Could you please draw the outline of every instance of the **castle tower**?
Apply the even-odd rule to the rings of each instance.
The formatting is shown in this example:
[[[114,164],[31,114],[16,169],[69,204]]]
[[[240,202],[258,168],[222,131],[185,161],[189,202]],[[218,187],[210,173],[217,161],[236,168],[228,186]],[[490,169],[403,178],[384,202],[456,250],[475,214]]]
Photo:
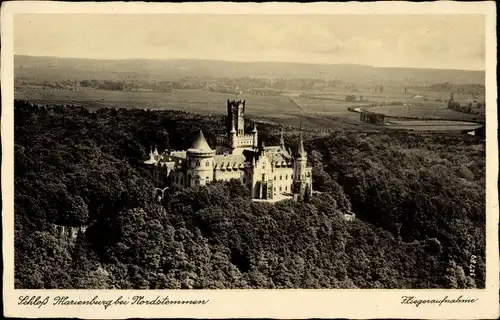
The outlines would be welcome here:
[[[244,136],[244,118],[245,100],[227,100],[228,119],[227,128],[227,132],[230,132],[233,126],[235,127],[237,137],[238,136]]]
[[[252,157],[251,172],[251,180],[252,178],[250,190],[251,188],[251,197],[254,198],[261,199],[262,197],[262,184],[259,180],[260,169],[259,171],[258,169],[256,159],[255,157]]]
[[[312,188],[308,182],[307,169],[307,154],[304,147],[301,133],[300,135],[298,146],[294,159],[293,170],[293,175],[294,193],[299,194],[300,198],[303,198],[308,188]]]
[[[188,165],[186,181],[188,187],[199,185],[205,185],[213,180],[214,162],[215,151],[210,148],[201,130],[190,148],[186,151],[187,167]]]

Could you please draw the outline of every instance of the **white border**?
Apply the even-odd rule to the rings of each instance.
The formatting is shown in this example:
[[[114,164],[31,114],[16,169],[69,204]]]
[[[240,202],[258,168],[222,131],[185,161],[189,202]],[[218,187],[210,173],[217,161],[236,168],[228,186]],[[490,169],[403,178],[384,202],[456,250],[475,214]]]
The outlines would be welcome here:
[[[2,49],[1,53],[2,115],[2,197],[4,278],[3,291],[5,316],[26,317],[68,317],[108,319],[137,317],[216,318],[328,318],[335,317],[364,319],[368,318],[455,319],[497,318],[499,314],[499,272],[498,221],[499,215],[497,182],[498,172],[498,153],[496,103],[496,11],[494,2],[443,2],[411,3],[404,2],[340,3],[266,3],[262,4],[240,3],[185,3],[181,4],[165,3],[76,3],[22,1],[2,3],[1,18],[1,31]],[[190,291],[178,290],[145,291],[139,290],[13,290],[13,283],[13,153],[13,16],[17,13],[77,13],[150,14],[173,13],[212,14],[348,14],[484,14],[486,19],[486,75],[487,133],[486,151],[487,155],[486,182],[487,204],[486,289],[480,290],[360,290],[194,290]],[[72,297],[91,298],[98,294],[100,298],[116,299],[119,295],[127,296],[142,295],[153,298],[157,295],[166,296],[173,300],[192,299],[210,299],[209,303],[203,306],[189,306],[111,307],[105,311],[102,307],[46,307],[40,308],[17,306],[17,300],[19,295],[68,295]],[[418,307],[399,303],[404,295],[416,296],[421,299],[441,299],[446,296],[451,299],[459,296],[480,298],[475,304],[422,305]]]

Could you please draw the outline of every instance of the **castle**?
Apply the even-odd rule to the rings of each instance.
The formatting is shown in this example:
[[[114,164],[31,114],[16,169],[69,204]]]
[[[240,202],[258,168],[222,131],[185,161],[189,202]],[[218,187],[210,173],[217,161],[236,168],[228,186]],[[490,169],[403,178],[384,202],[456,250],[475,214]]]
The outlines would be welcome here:
[[[203,132],[199,132],[192,145],[188,150],[166,152],[159,154],[157,150],[151,151],[148,159],[144,163],[151,171],[157,188],[166,188],[173,191],[177,191],[187,187],[202,185],[215,181],[228,181],[232,179],[237,179],[248,188],[250,197],[258,201],[275,201],[292,198],[299,200],[312,195],[312,169],[307,163],[307,156],[301,136],[295,152],[286,149],[282,130],[279,146],[265,146],[263,143],[259,145],[257,128],[255,122],[251,133],[245,133],[244,122],[245,100],[227,100],[227,106],[228,119],[227,123],[226,134],[216,137],[216,147],[212,149],[205,138]]]

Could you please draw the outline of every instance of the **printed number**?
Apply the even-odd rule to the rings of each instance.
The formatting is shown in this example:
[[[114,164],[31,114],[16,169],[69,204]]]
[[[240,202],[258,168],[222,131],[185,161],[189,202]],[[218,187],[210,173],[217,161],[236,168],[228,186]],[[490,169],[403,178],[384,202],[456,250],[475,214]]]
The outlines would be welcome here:
[[[470,261],[469,269],[469,273],[471,277],[475,277],[475,266],[477,259],[478,258],[474,255],[472,255]]]

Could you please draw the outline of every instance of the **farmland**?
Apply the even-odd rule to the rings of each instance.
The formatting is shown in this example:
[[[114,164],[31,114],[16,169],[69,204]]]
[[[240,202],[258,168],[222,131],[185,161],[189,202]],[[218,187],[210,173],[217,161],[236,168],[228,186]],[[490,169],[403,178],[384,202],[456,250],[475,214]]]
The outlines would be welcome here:
[[[420,119],[452,120],[473,121],[480,121],[484,120],[479,115],[462,113],[451,109],[448,109],[445,104],[441,103],[440,105],[424,104],[408,104],[396,106],[378,106],[368,109],[371,111],[383,114],[387,116],[396,117],[404,117]]]
[[[426,127],[402,120],[431,120],[484,121],[484,117],[448,109],[446,103],[452,89],[457,91],[456,100],[464,102],[476,99],[484,101],[484,86],[471,84],[472,79],[480,79],[481,73],[453,72],[455,79],[462,81],[463,85],[444,83],[430,84],[423,78],[417,81],[408,78],[409,70],[392,80],[382,81],[375,72],[369,76],[350,79],[346,76],[327,79],[304,78],[299,73],[296,78],[250,78],[246,72],[235,78],[209,73],[205,75],[201,70],[193,75],[195,63],[189,73],[184,73],[176,63],[186,64],[190,62],[165,62],[157,67],[171,73],[161,75],[152,69],[137,70],[137,66],[131,62],[120,62],[119,66],[102,62],[73,60],[51,60],[47,58],[28,59],[20,56],[16,61],[15,98],[32,101],[40,104],[81,105],[89,109],[108,108],[133,108],[163,110],[179,110],[207,115],[222,115],[226,113],[225,101],[229,99],[245,99],[247,103],[246,116],[261,122],[275,123],[286,126],[331,130],[380,130],[396,128],[419,129]],[[359,113],[349,111],[354,105],[399,121],[397,125],[380,126],[360,121]],[[435,122],[430,125],[447,131],[455,125],[451,124],[444,125]],[[440,70],[432,71],[431,81],[439,79]],[[157,78],[148,76],[149,70],[155,74]],[[135,70],[133,77],[125,70]],[[456,122],[456,129],[461,130],[460,123]],[[471,77],[466,82],[463,76]],[[382,73],[388,70],[378,68]]]
[[[354,105],[361,106],[366,109],[392,117],[406,117],[420,119],[460,120],[465,121],[479,120],[475,116],[447,109],[444,102],[422,101],[416,103],[410,98],[392,93],[383,94],[374,94],[368,93],[363,96],[363,100],[354,102],[346,102],[344,96],[351,91],[343,89],[331,90],[324,92],[311,92],[296,94],[270,95],[266,96],[256,95],[244,95],[237,98],[247,99],[248,105],[245,116],[264,122],[275,123],[288,126],[334,130],[379,130],[383,128],[368,124],[359,121],[359,114],[349,111],[348,108]],[[182,89],[169,92],[146,92],[112,91],[87,88],[81,88],[73,90],[64,90],[49,88],[45,86],[29,85],[18,87],[15,93],[16,99],[28,100],[43,104],[71,104],[82,105],[91,109],[104,108],[135,108],[161,110],[170,109],[210,115],[225,115],[225,100],[236,98],[235,94],[223,93],[197,89]],[[385,129],[409,129],[424,130],[422,126],[414,125],[410,122],[399,121],[398,125],[388,125]],[[454,127],[453,124],[443,125],[436,123],[431,125],[433,131],[438,129],[447,130]],[[395,101],[402,103],[398,105],[383,105]],[[457,121],[455,129],[461,129]],[[410,105],[402,102],[414,102]],[[367,107],[374,104],[379,106]],[[361,97],[362,93],[357,92]]]
[[[162,110],[167,109],[179,110],[203,114],[223,115],[226,111],[225,106],[225,101],[237,97],[233,94],[221,93],[197,89],[177,90],[170,92],[131,92],[99,90],[95,89],[63,90],[53,89],[41,86],[30,86],[19,87],[15,94],[16,99],[28,100],[43,104],[71,104],[82,105],[91,109],[104,108],[136,108]],[[342,128],[353,129],[364,125],[357,122],[359,116],[348,111],[349,104],[345,102],[323,101],[318,103],[310,99],[299,99],[300,106],[296,100],[285,96],[270,96],[246,95],[237,98],[247,99],[248,106],[245,112],[246,116],[261,121],[276,123],[288,126],[299,126],[302,118],[302,126],[316,128]],[[355,123],[346,122],[340,120],[353,120]]]

